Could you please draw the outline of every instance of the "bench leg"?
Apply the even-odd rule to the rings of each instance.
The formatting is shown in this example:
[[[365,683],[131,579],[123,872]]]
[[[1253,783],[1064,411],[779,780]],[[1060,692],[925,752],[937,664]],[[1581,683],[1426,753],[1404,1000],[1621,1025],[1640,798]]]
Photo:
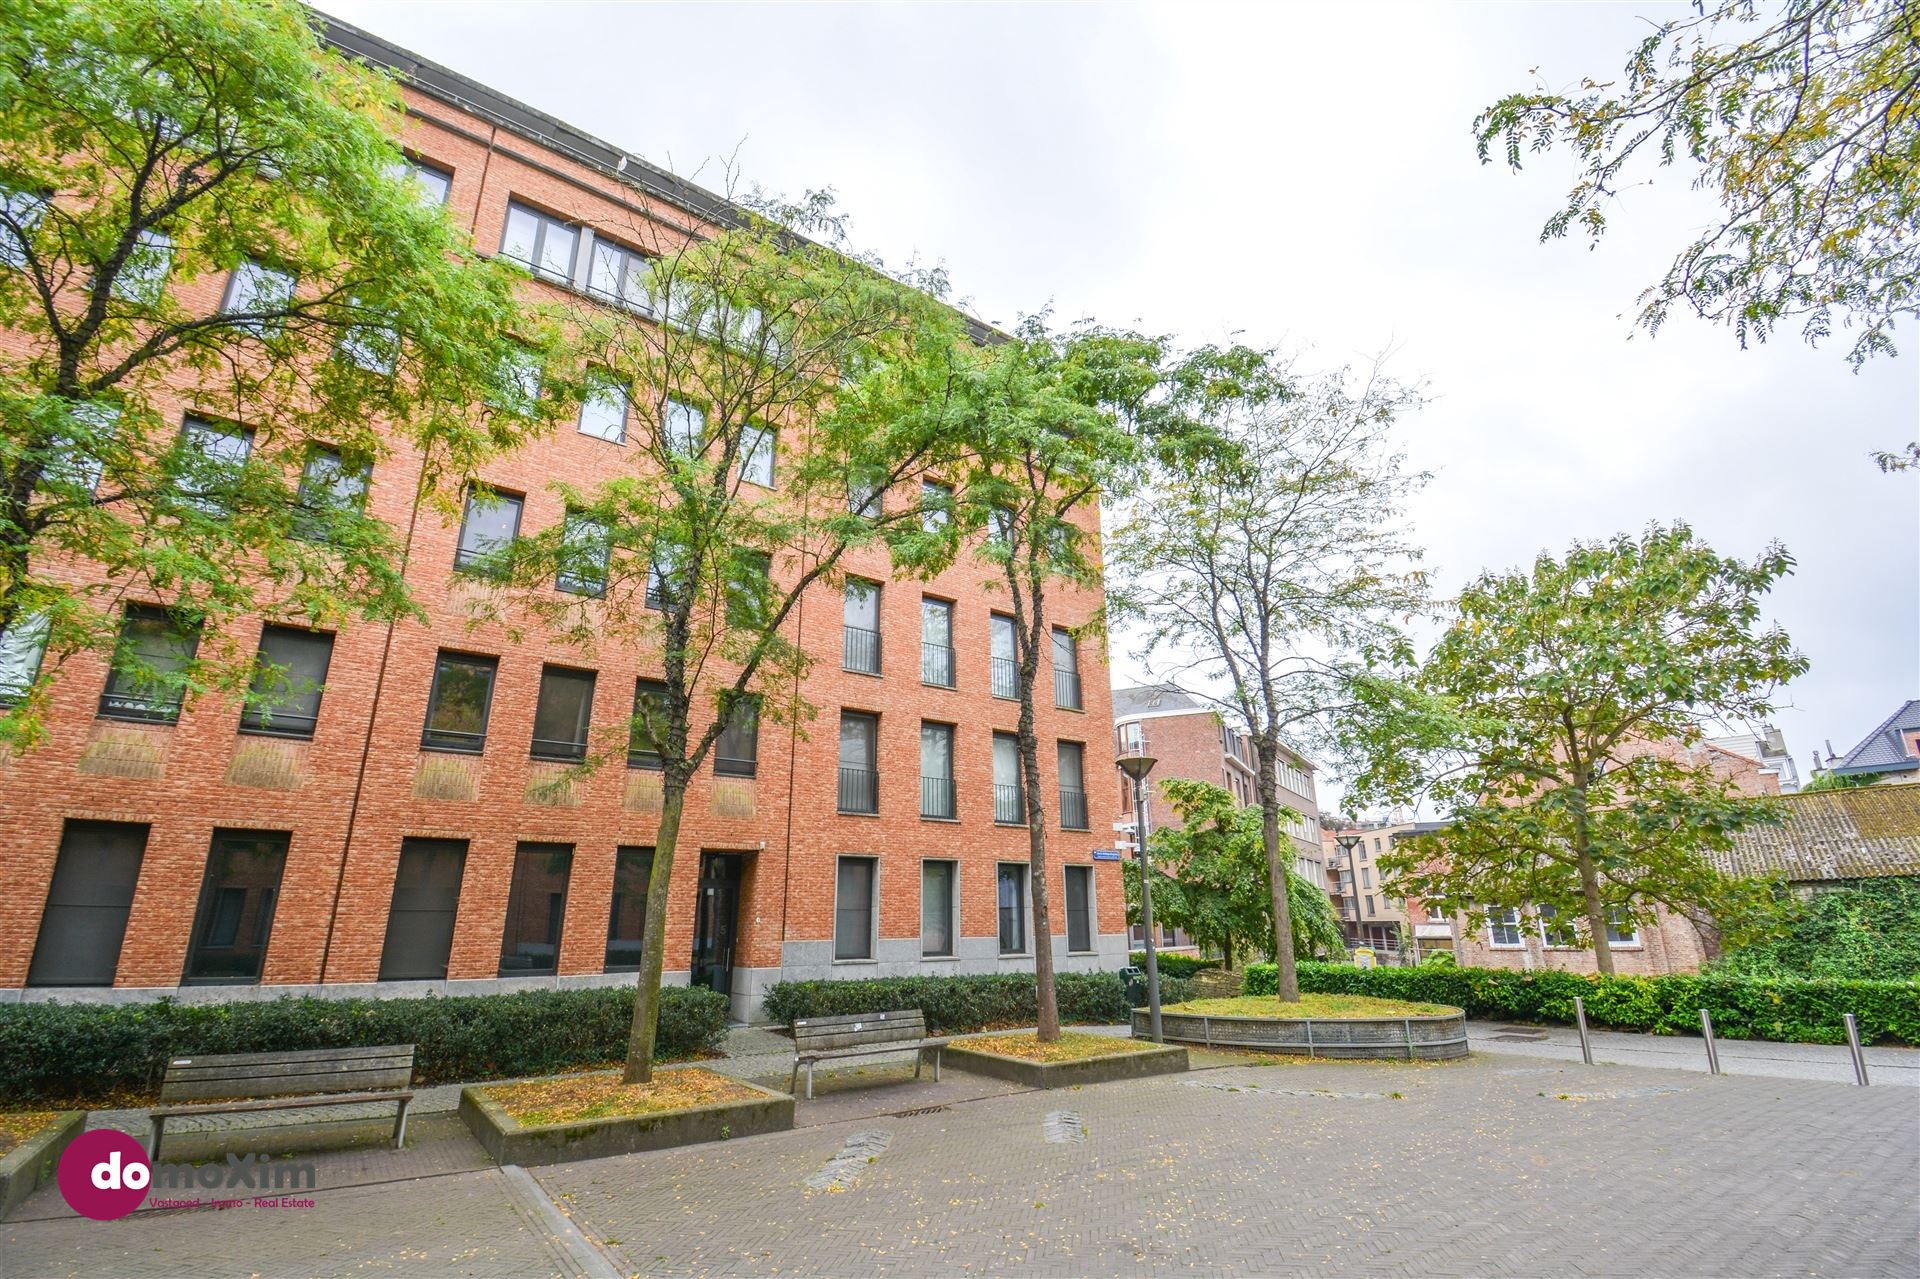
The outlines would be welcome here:
[[[163,1136],[165,1117],[156,1115],[150,1118],[152,1130],[151,1148],[149,1152],[149,1161],[153,1164],[160,1163],[160,1150]]]
[[[925,1060],[925,1050],[916,1050],[915,1079],[917,1080],[921,1077],[921,1073]]]
[[[402,1149],[404,1145],[409,1102],[403,1099],[398,1104],[399,1108],[394,1133],[394,1145],[396,1149]]]
[[[936,1083],[940,1082],[941,1061],[943,1050],[942,1048],[935,1048],[933,1079]]]
[[[806,1084],[806,1100],[812,1101],[814,1093],[814,1063],[808,1062],[806,1068],[807,1079]]]
[[[796,1057],[790,1076],[788,1090],[789,1096],[795,1091],[800,1065],[799,1059]]]

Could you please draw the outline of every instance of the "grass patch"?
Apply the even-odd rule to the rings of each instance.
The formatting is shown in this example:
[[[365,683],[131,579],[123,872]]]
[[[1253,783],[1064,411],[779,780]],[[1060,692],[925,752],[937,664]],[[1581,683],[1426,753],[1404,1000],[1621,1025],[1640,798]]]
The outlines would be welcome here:
[[[760,1099],[764,1095],[732,1079],[698,1067],[658,1071],[650,1083],[625,1085],[617,1072],[571,1074],[557,1078],[484,1088],[484,1095],[522,1125],[538,1126],[614,1117],[627,1117],[690,1109],[707,1105]]]
[[[1275,996],[1252,995],[1227,998],[1199,998],[1168,1006],[1163,1011],[1205,1015],[1331,1019],[1444,1015],[1454,1013],[1458,1009],[1436,1004],[1345,994],[1303,993],[1298,1003],[1284,1003]]]
[[[56,1119],[58,1111],[27,1111],[23,1112],[0,1112],[0,1156],[4,1156],[24,1142],[41,1128]]]
[[[1067,1062],[1146,1051],[1160,1046],[1149,1042],[1083,1032],[1065,1031],[1057,1041],[1041,1044],[1033,1033],[983,1036],[956,1041],[955,1047],[1043,1063]]]

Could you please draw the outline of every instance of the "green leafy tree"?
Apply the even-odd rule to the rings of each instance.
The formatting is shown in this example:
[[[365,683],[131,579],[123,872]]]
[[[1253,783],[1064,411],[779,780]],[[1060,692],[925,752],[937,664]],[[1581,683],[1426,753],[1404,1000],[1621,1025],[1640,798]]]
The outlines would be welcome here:
[[[1863,880],[1822,889],[1803,902],[1788,902],[1790,916],[1778,935],[1731,948],[1713,968],[1716,972],[1770,979],[1784,977],[1820,979],[1909,981],[1920,978],[1920,884],[1908,877],[1891,876],[1883,879]]]
[[[1877,778],[1872,774],[1840,774],[1832,772],[1822,772],[1801,788],[1802,793],[1855,789],[1875,785]]]
[[[260,612],[325,626],[349,617],[390,620],[411,610],[393,531],[362,509],[368,467],[399,449],[419,451],[418,499],[443,503],[481,459],[521,441],[557,403],[490,408],[520,336],[540,358],[557,340],[518,300],[514,272],[477,257],[462,231],[409,178],[396,142],[402,109],[392,82],[319,46],[301,5],[223,0],[0,0],[0,374],[0,623],[12,672],[0,741],[22,746],[38,739],[47,689],[72,653],[113,649],[123,592],[158,597],[181,621],[206,624],[207,637],[179,670],[128,669],[134,679],[192,694],[206,687],[247,688],[254,654],[232,650],[219,624]]]
[[[1747,797],[1695,746],[1701,719],[1760,720],[1773,710],[1775,689],[1808,667],[1782,630],[1758,628],[1762,598],[1793,564],[1778,544],[1749,561],[1719,555],[1682,523],[1572,548],[1563,559],[1541,554],[1530,571],[1483,574],[1461,592],[1451,623],[1397,700],[1383,694],[1349,726],[1368,743],[1372,763],[1356,782],[1356,799],[1405,801],[1425,790],[1451,821],[1443,831],[1400,840],[1382,863],[1396,894],[1441,903],[1484,922],[1488,908],[1531,910],[1568,938],[1591,943],[1601,973],[1615,971],[1607,927],[1645,919],[1656,904],[1715,924],[1734,938],[1765,923],[1771,887],[1722,875],[1708,858],[1747,825],[1779,820],[1778,801]]]

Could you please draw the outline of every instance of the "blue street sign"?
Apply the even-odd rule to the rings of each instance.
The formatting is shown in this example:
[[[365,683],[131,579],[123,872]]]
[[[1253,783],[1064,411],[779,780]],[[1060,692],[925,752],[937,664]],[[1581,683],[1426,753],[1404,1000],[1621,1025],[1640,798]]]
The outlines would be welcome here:
[[[1098,861],[1117,861],[1122,859],[1119,851],[1114,849],[1095,849],[1092,853],[1092,859]]]

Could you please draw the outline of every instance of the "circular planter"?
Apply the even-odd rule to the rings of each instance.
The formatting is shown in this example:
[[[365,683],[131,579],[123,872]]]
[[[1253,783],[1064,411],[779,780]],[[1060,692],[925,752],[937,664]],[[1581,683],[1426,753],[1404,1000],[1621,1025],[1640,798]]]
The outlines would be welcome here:
[[[1463,1011],[1456,1009],[1442,1015],[1362,1018],[1296,1018],[1232,1015],[1210,1015],[1162,1011],[1162,1029],[1164,1041],[1215,1046],[1254,1048],[1269,1052],[1333,1058],[1381,1058],[1435,1060],[1467,1057],[1469,1049]],[[1150,1027],[1147,1009],[1134,1009],[1131,1028],[1136,1038],[1146,1038]]]

